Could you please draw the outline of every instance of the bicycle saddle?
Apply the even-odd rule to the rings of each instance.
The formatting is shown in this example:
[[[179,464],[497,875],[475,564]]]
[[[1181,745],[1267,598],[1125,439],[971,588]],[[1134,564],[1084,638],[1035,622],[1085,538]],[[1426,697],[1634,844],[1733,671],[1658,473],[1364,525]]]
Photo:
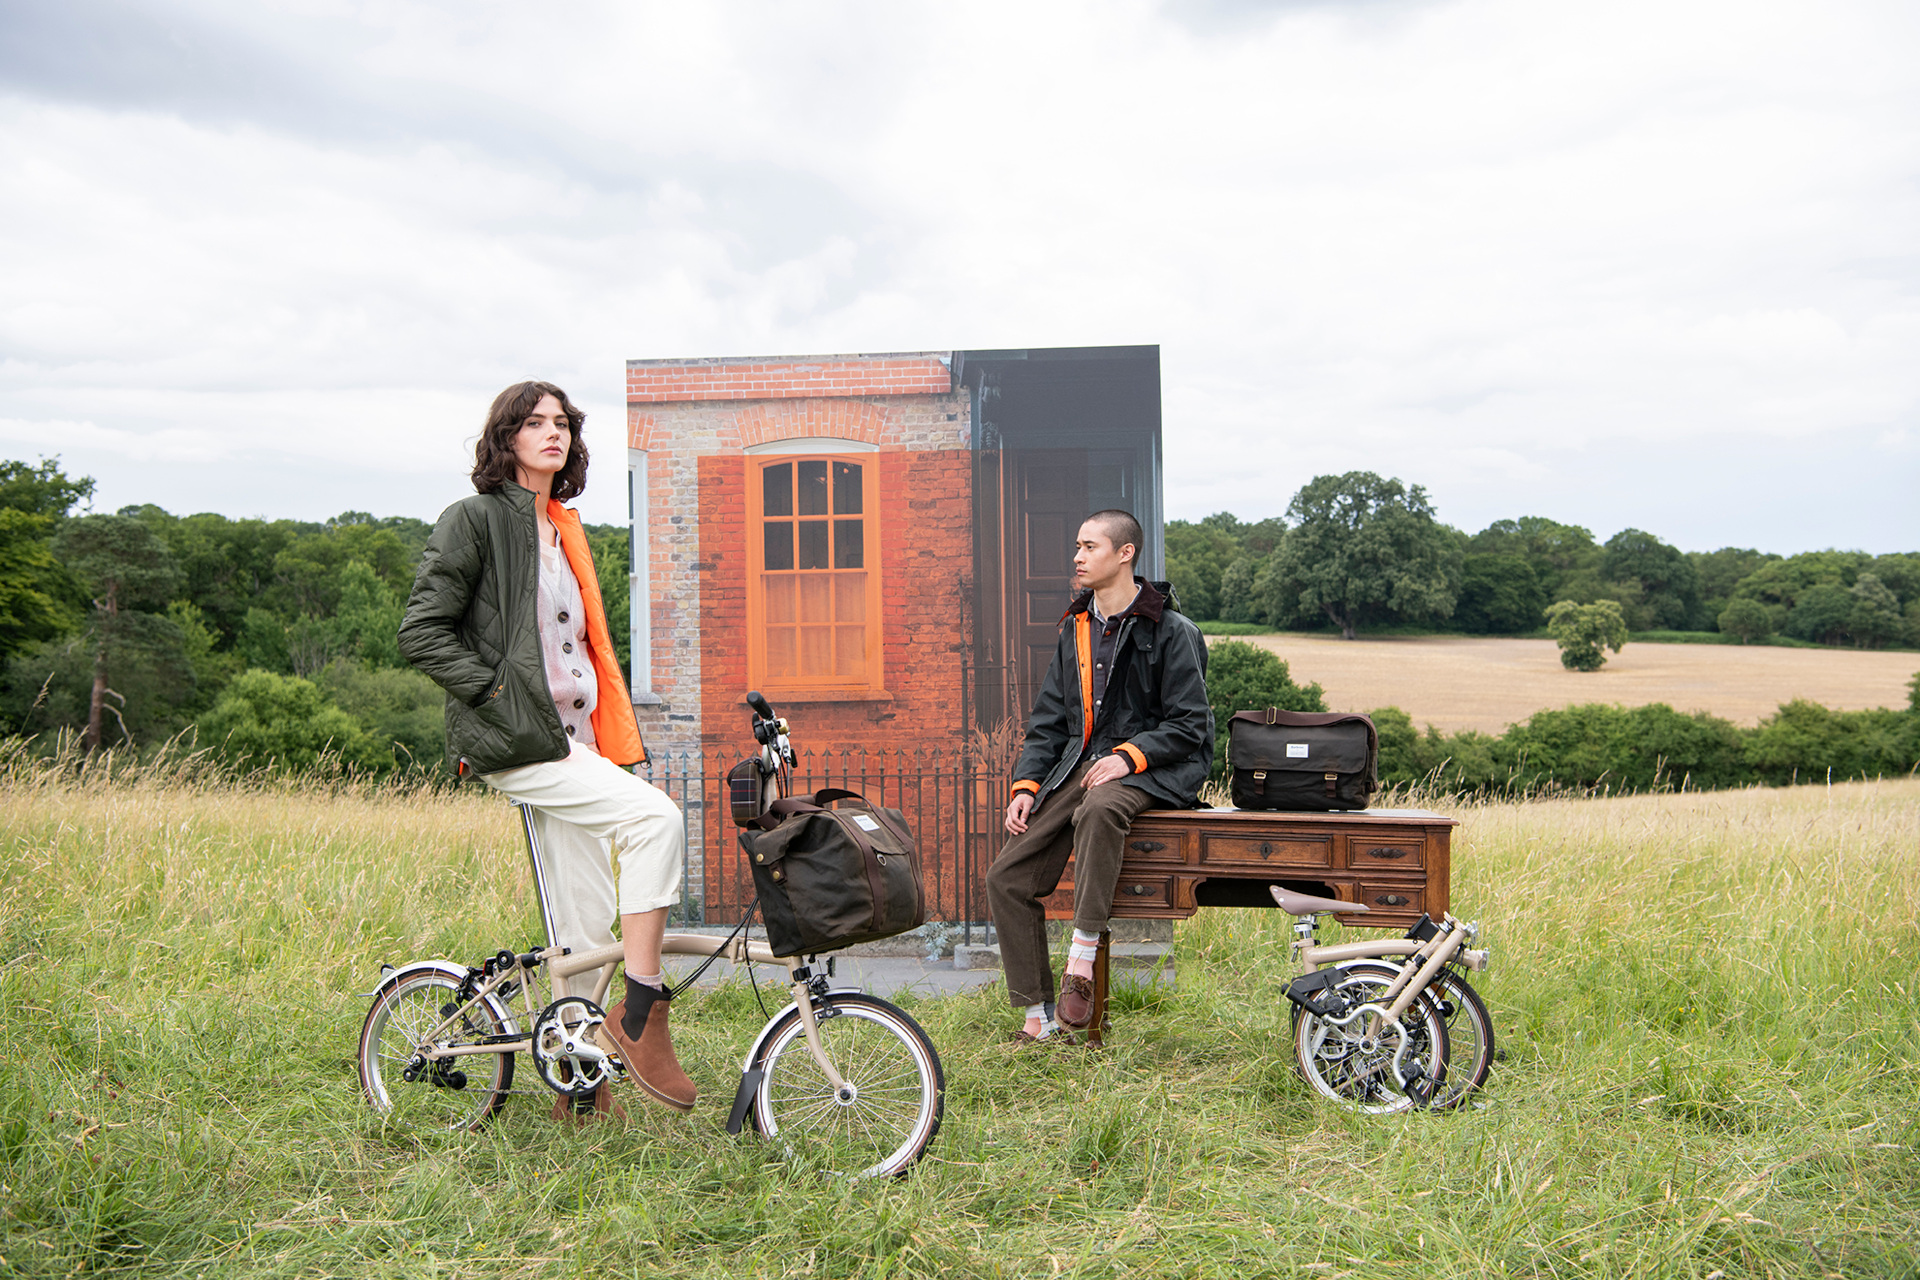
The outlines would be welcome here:
[[[1370,909],[1361,903],[1314,897],[1289,891],[1277,885],[1270,885],[1269,890],[1277,905],[1284,911],[1297,917],[1326,913],[1365,913]]]

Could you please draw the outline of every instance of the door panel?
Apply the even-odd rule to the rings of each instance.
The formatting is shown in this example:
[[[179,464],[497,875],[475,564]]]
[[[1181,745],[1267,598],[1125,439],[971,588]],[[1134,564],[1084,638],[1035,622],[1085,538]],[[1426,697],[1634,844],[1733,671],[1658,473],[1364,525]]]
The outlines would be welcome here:
[[[1008,614],[1018,621],[1019,646],[1013,693],[1016,712],[1024,722],[1031,710],[1055,648],[1059,618],[1071,601],[1073,540],[1087,513],[1088,460],[1085,450],[1009,451],[1015,510],[1013,524],[1017,532]]]

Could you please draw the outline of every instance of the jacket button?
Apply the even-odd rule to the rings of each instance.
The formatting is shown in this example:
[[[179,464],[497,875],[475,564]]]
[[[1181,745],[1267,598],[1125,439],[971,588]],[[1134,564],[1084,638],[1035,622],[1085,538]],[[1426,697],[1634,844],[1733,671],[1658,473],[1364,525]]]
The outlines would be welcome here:
[[[576,709],[580,709],[584,708],[584,698],[576,698],[573,703],[573,707]]]
[[[575,735],[575,727],[571,725],[564,726],[566,734],[571,737]]]
[[[573,646],[570,641],[568,642],[563,642],[562,648],[564,652],[571,653],[573,650]]]
[[[557,620],[563,623],[569,621],[569,613],[563,609],[557,616]]]
[[[573,669],[571,673],[575,678],[579,678],[582,676],[582,672],[577,669]]]

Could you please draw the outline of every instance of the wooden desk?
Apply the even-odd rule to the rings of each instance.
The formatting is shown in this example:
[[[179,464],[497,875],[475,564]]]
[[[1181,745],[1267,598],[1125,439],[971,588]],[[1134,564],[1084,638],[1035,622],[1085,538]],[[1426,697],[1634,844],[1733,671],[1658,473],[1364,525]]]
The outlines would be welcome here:
[[[1112,911],[1114,918],[1189,919],[1200,907],[1223,906],[1276,909],[1267,887],[1276,884],[1293,891],[1367,905],[1368,913],[1336,916],[1344,925],[1404,929],[1425,913],[1437,919],[1449,906],[1450,837],[1457,820],[1424,810],[1373,810],[1324,813],[1212,810],[1147,810],[1131,826]],[[1095,967],[1095,1012],[1088,1042],[1099,1044],[1106,1024],[1110,936],[1104,933]],[[1071,918],[1073,894],[1069,879],[1047,901],[1049,917]]]

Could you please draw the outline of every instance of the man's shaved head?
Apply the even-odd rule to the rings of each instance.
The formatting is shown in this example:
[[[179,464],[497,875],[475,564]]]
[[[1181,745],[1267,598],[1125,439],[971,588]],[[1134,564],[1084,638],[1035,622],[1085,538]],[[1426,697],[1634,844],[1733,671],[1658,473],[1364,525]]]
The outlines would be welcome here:
[[[1108,539],[1116,550],[1129,545],[1134,549],[1133,561],[1137,566],[1144,539],[1144,531],[1138,520],[1129,512],[1119,509],[1107,509],[1095,513],[1088,517],[1086,523],[1095,524]]]

